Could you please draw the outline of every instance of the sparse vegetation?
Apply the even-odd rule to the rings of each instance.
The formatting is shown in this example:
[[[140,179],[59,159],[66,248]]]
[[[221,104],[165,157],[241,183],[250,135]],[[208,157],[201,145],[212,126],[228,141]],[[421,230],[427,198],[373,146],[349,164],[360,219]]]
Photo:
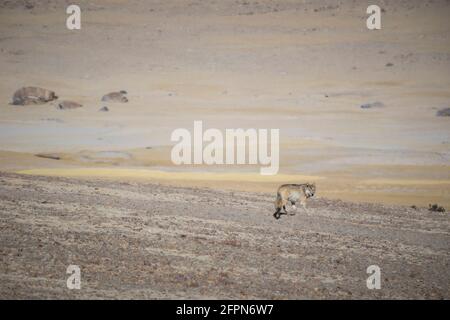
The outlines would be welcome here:
[[[440,206],[437,204],[429,204],[429,209],[427,210],[434,212],[445,212],[445,208],[441,206]]]
[[[437,112],[436,114],[437,116],[446,117],[450,116],[450,108],[445,108],[443,109],[442,109],[438,111]]]

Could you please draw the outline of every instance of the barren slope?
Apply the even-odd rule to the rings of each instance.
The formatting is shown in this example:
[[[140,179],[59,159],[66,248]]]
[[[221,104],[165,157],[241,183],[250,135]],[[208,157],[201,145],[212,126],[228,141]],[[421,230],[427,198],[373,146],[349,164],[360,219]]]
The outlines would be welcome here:
[[[205,189],[167,187],[153,184],[25,176],[2,173],[0,188],[0,298],[299,298],[450,298],[449,239],[450,226],[447,214],[431,213],[424,209],[364,204],[354,204],[318,198],[312,201],[308,212],[298,211],[296,216],[283,216],[278,222],[272,217],[272,194],[222,192]],[[72,263],[81,266],[82,290],[67,290],[66,285],[66,267]],[[366,285],[366,268],[373,264],[380,265],[382,274],[382,290],[367,290]]]

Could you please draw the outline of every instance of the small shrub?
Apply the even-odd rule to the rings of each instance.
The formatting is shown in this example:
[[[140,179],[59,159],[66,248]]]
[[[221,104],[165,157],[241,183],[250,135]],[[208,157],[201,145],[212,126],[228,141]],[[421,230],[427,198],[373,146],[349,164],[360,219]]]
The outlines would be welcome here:
[[[445,212],[445,208],[441,206],[440,206],[437,204],[432,204],[434,205],[429,204],[429,211],[436,212]]]

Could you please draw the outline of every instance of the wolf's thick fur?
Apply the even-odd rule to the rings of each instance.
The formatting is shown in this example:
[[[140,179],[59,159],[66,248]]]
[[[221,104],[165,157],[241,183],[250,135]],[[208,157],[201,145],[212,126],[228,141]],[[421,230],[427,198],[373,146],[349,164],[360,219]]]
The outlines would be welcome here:
[[[24,87],[14,92],[12,104],[15,105],[43,104],[49,101],[54,100],[58,98],[54,91],[49,90],[37,87]]]
[[[275,207],[276,211],[273,216],[278,220],[282,214],[287,214],[286,208],[285,206],[289,201],[294,208],[297,201],[298,203],[299,200],[305,210],[306,210],[306,200],[314,196],[316,189],[315,184],[306,183],[304,184],[285,184],[280,186],[277,192],[277,197],[275,203]],[[284,213],[281,212],[284,210]]]

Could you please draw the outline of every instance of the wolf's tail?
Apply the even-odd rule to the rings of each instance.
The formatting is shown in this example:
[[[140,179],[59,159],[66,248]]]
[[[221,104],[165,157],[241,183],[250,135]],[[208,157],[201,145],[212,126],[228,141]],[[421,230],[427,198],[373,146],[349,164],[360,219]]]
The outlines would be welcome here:
[[[281,215],[281,211],[283,207],[282,198],[280,194],[281,193],[277,193],[277,197],[275,201],[275,210],[276,210],[274,214],[272,215],[277,219],[279,219]]]
[[[282,197],[280,193],[278,191],[277,196],[277,197],[275,201],[275,209],[278,211],[282,209]]]

